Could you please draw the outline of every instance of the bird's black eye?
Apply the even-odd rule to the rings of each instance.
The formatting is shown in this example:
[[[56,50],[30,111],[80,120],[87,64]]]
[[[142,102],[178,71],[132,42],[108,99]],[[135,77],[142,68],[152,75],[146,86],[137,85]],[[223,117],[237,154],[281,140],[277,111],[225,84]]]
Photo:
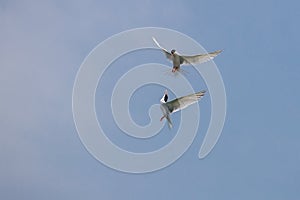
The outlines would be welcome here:
[[[168,98],[168,96],[169,95],[165,94],[164,99],[165,102],[167,102]]]

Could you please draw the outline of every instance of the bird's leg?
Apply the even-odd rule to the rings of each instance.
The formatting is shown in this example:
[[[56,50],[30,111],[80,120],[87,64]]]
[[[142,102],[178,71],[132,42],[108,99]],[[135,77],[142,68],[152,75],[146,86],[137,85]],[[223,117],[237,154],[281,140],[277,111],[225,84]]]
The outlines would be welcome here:
[[[166,116],[165,115],[161,117],[160,120],[161,122]]]
[[[179,71],[179,66],[175,66],[172,68],[172,72],[175,73],[177,71]]]

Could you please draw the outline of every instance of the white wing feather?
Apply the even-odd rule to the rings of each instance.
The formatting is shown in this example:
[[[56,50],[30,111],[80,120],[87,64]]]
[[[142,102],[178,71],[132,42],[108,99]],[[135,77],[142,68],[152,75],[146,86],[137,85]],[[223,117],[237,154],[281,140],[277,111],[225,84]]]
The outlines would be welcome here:
[[[185,56],[181,55],[180,58],[181,56],[181,61],[180,63],[184,65],[185,64],[198,64],[206,62],[211,60],[223,51],[221,50],[217,50],[217,51],[205,54],[202,54],[190,56]]]
[[[203,91],[193,94],[182,97],[179,98],[169,102],[166,104],[170,104],[167,106],[172,109],[171,113],[173,113],[183,109],[195,103],[203,96],[204,96],[205,92],[206,91]]]
[[[172,61],[173,61],[172,56],[173,55],[166,50],[166,49],[161,46],[160,45],[154,37],[152,37],[152,39],[155,43],[163,52],[167,58],[168,59]]]

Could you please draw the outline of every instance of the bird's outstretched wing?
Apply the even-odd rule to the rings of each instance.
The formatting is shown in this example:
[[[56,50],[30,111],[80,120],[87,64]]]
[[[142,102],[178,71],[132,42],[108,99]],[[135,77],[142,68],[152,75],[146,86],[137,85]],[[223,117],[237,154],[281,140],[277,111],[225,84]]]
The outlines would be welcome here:
[[[213,59],[215,57],[223,51],[221,50],[216,50],[218,51],[211,52],[211,53],[195,55],[191,56],[187,56],[181,55],[180,58],[180,64],[197,64],[206,62]]]
[[[168,59],[172,61],[172,57],[171,53],[168,52],[165,48],[161,47],[159,43],[158,43],[154,37],[152,37],[152,38],[155,43],[163,52],[167,58]]]
[[[195,103],[204,95],[206,91],[203,90],[203,91],[193,94],[181,97],[166,103],[167,106],[171,114],[175,112],[183,109],[194,103]]]

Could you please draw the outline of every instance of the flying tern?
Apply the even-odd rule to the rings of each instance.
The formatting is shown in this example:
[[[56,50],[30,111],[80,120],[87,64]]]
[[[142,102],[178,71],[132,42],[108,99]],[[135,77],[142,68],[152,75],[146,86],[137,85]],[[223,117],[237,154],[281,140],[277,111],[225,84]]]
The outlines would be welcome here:
[[[197,102],[202,97],[203,97],[206,91],[205,90],[192,94],[178,98],[168,102],[168,93],[166,89],[164,93],[164,94],[160,101],[161,104],[160,107],[162,111],[163,115],[160,120],[161,121],[165,118],[167,119],[169,128],[171,129],[172,127],[172,122],[170,118],[170,114],[171,114],[178,111],[183,109]]]
[[[164,48],[161,46],[160,45],[154,37],[152,37],[152,38],[155,43],[163,52],[167,58],[168,59],[173,62],[173,67],[172,72],[175,72],[180,71],[180,67],[181,65],[198,64],[206,62],[211,60],[215,57],[222,52],[222,50],[218,50],[210,53],[204,54],[193,55],[189,56],[183,55],[178,54],[175,49],[172,49],[171,52],[169,52]]]

